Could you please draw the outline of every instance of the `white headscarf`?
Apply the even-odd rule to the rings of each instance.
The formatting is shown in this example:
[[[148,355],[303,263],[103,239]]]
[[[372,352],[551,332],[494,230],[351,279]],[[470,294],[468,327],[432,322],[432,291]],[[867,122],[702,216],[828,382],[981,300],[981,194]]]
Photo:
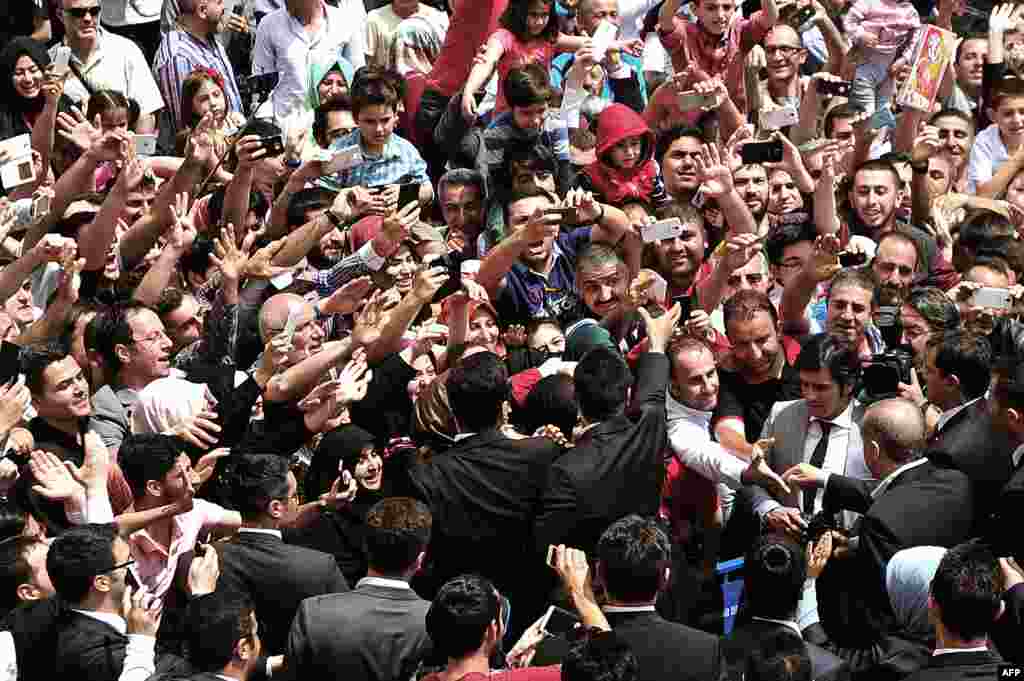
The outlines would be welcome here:
[[[886,568],[886,586],[892,607],[897,619],[906,632],[921,639],[928,639],[932,633],[932,628],[928,618],[928,610],[927,606],[931,583],[940,562],[946,551],[944,547],[920,546],[899,551],[890,560]]]
[[[447,20],[436,19],[431,15],[416,14],[401,21],[395,33],[393,49],[393,59],[396,71],[403,77],[412,72],[427,73],[438,56],[448,29]]]
[[[167,433],[188,419],[206,409],[208,389],[206,384],[194,383],[176,377],[167,377],[154,380],[139,392],[139,399],[132,415],[132,430],[134,434],[149,433]]]

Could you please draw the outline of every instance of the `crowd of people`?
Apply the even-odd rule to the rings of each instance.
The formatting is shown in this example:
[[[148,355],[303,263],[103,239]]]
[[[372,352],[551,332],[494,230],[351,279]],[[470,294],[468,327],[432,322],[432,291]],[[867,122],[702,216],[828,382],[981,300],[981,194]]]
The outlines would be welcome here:
[[[991,679],[1024,660],[1024,468],[1024,5],[952,0],[235,0],[17,0],[0,22],[0,679],[462,681],[747,681]]]

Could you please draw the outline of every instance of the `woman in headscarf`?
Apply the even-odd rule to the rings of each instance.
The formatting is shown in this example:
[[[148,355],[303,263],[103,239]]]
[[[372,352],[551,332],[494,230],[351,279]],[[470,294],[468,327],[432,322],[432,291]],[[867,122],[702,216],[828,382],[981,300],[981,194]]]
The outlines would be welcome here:
[[[415,15],[401,21],[397,29],[389,61],[395,65],[395,69],[405,80],[404,109],[399,116],[402,136],[419,146],[419,142],[413,124],[426,83],[426,78],[439,54],[449,26],[426,15]]]
[[[46,103],[43,88],[45,73],[51,62],[44,45],[30,38],[24,37],[16,37],[0,53],[0,122],[0,140],[31,132]]]
[[[931,582],[946,551],[945,547],[919,546],[898,551],[890,560],[886,568],[886,586],[893,611],[902,629],[908,636],[923,641],[930,641],[934,636],[934,631],[929,620],[928,609]]]
[[[310,111],[315,109],[328,100],[339,97],[347,97],[355,74],[355,67],[345,58],[336,52],[327,55],[319,54],[309,65],[309,74],[308,80],[310,87],[307,97],[307,105]]]

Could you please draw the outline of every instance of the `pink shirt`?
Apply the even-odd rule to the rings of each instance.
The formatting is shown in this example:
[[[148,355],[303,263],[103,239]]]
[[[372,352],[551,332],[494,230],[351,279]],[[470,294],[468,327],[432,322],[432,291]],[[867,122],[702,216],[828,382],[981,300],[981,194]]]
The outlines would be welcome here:
[[[450,97],[463,87],[470,73],[474,56],[479,48],[497,27],[499,18],[507,8],[509,0],[465,0],[457,3],[451,3],[454,7],[450,22],[453,30],[447,31],[443,45],[431,71],[427,76],[427,87],[438,92],[446,97]]]
[[[674,18],[674,30],[667,34],[660,34],[664,46],[673,58],[673,64],[676,70],[682,70],[683,62],[692,63],[710,77],[720,76],[726,85],[731,99],[741,112],[747,111],[744,72],[744,60],[749,51],[760,42],[772,27],[764,11],[757,11],[750,18],[736,17],[727,31],[719,38],[705,32],[698,24],[679,17]]]
[[[173,517],[172,522],[172,536],[169,552],[152,538],[145,529],[134,532],[129,538],[132,557],[136,562],[130,569],[137,582],[146,586],[155,596],[162,597],[171,586],[178,561],[181,556],[194,548],[200,533],[204,527],[227,524],[233,516],[232,512],[218,505],[199,499],[195,499],[193,510]]]
[[[521,67],[529,63],[540,63],[546,71],[550,70],[552,60],[556,52],[555,44],[546,40],[536,40],[526,43],[522,42],[506,29],[501,28],[492,33],[491,38],[501,43],[504,49],[504,53],[498,63],[497,67],[499,80],[494,114],[506,112],[509,108],[504,96],[503,84],[507,75],[512,69]]]

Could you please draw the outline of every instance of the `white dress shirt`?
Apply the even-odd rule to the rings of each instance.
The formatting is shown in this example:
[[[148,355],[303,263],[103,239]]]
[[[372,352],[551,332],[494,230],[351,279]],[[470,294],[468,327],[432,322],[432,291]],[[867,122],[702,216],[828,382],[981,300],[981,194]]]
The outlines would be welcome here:
[[[982,397],[978,397],[948,410],[942,412],[936,424],[935,433],[938,434],[948,422],[951,419],[960,412],[978,401]]]
[[[358,69],[365,64],[365,34],[366,12],[362,0],[340,0],[338,8],[321,2],[324,16],[322,25],[315,35],[310,35],[302,24],[285,8],[270,13],[261,21],[257,30],[252,58],[253,74],[276,72],[280,74],[279,82],[272,95],[274,117],[279,123],[294,113],[304,112],[308,109],[307,99],[310,88],[309,77],[310,65],[322,55],[335,53],[346,58]]]

